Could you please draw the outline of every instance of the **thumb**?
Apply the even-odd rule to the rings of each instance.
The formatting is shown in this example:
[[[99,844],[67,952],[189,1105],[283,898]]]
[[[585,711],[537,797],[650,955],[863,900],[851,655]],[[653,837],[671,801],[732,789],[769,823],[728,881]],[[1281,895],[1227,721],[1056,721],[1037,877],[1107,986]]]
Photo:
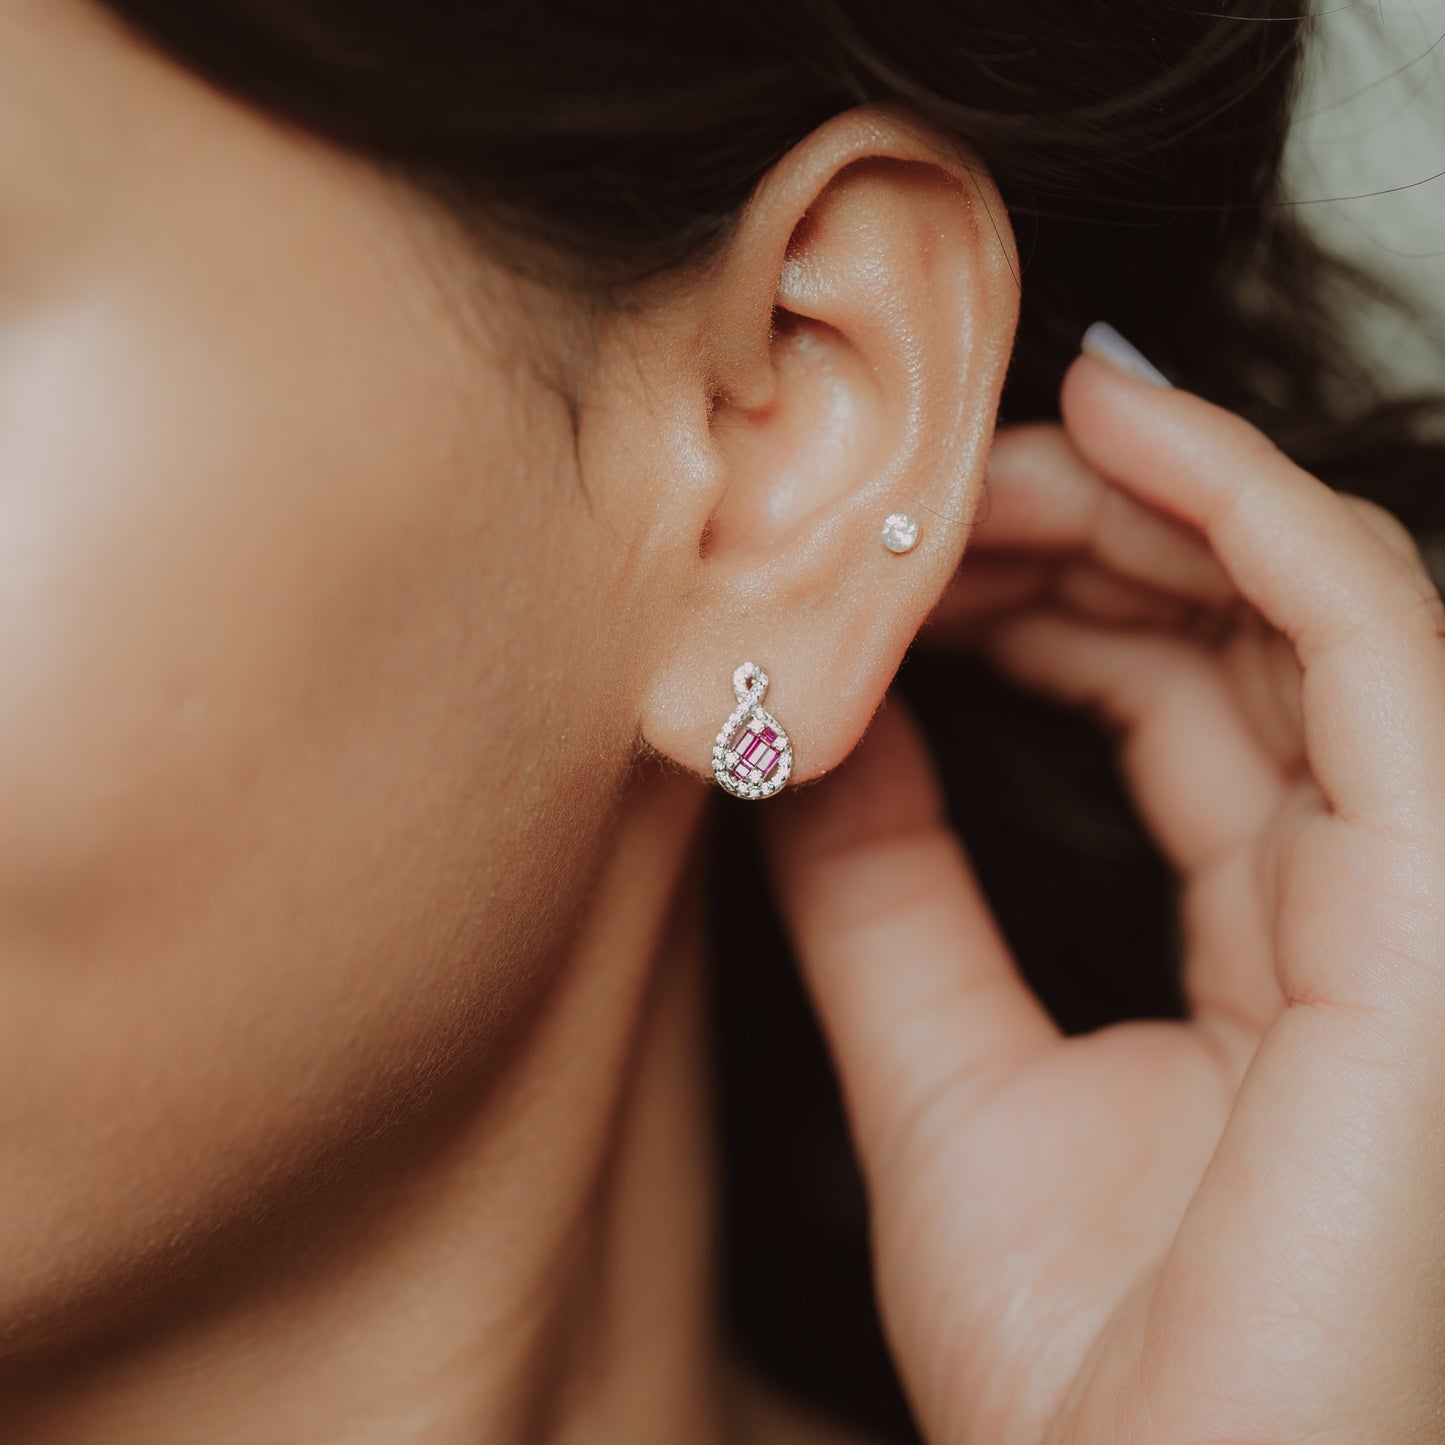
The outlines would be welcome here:
[[[878,714],[858,750],[837,772],[774,803],[765,821],[768,854],[787,926],[837,1070],[862,1164],[874,1185],[883,1160],[903,1148],[939,1103],[953,1113],[996,1074],[1058,1043],[1061,1035],[1019,973],[955,833],[945,820],[939,785],[918,728],[902,703],[894,699]]]

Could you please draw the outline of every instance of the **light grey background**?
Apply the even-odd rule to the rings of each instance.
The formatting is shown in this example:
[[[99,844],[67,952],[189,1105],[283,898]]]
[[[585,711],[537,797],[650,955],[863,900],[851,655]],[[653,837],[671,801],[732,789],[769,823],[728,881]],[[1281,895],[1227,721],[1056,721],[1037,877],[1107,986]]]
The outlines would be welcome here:
[[[1445,0],[1315,0],[1316,34],[1288,161],[1289,190],[1308,221],[1335,248],[1383,274],[1409,295],[1422,327],[1375,315],[1359,318],[1363,338],[1384,376],[1399,387],[1445,387],[1445,357],[1425,339],[1427,326],[1445,335],[1445,25]]]

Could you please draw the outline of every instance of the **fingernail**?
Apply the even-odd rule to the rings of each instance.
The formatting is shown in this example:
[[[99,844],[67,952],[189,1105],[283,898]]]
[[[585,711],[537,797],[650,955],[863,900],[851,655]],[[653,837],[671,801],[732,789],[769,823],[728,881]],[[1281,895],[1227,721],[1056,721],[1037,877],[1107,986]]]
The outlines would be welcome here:
[[[1135,347],[1107,322],[1098,321],[1088,327],[1081,341],[1082,352],[1127,374],[1163,387],[1171,387],[1172,383]]]

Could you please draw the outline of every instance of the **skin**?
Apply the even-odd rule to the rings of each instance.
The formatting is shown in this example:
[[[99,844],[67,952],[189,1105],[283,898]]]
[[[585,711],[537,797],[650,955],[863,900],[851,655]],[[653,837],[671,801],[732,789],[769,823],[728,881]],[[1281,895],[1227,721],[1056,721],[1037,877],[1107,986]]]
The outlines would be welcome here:
[[[1062,428],[992,436],[1017,311],[1016,264],[997,192],[966,151],[886,107],[836,117],[768,173],[715,266],[662,283],[581,341],[564,303],[509,276],[405,188],[206,89],[79,0],[15,0],[0,13],[0,1276],[0,1420],[16,1442],[837,1441],[731,1366],[713,1332],[696,837],[733,667],[763,661],[804,783],[770,804],[780,886],[873,1184],[880,1282],[893,1345],[929,1441],[1427,1440],[1438,1401],[1439,1018],[1445,665],[1438,598],[1398,524],[1296,472],[1236,418],[1082,361],[1065,384]],[[1184,877],[1195,1019],[1060,1042],[1009,966],[900,709],[888,707],[846,768],[907,647],[936,607],[934,641],[982,649],[1030,685],[1103,708],[1121,725],[1130,780]],[[935,518],[906,559],[877,544],[878,519],[907,499]],[[976,513],[991,451],[994,505]],[[582,403],[575,436],[559,375]]]

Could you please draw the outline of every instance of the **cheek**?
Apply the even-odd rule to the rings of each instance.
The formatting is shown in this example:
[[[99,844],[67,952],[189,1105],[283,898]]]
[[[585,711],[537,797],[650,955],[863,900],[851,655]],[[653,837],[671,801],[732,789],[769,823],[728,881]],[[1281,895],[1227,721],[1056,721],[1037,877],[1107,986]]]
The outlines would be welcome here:
[[[47,1280],[68,1263],[78,1278],[125,1253],[121,1242],[240,1205],[351,1128],[365,1133],[382,1098],[414,1087],[418,1058],[473,1055],[505,1029],[572,901],[544,880],[584,870],[605,810],[606,756],[624,757],[625,730],[590,716],[589,651],[565,643],[588,632],[567,610],[593,590],[584,576],[562,597],[546,577],[579,574],[543,476],[499,498],[489,478],[523,471],[509,383],[489,376],[466,423],[436,398],[450,389],[419,360],[409,369],[375,339],[227,317],[224,331],[150,319],[96,301],[11,333],[0,353],[0,1168],[0,1277],[10,1281],[0,1317],[25,1294],[25,1270],[6,1246],[47,1221]],[[506,510],[525,534],[553,537],[557,556],[516,555],[489,521]]]
[[[97,302],[48,319],[27,347],[19,336],[0,378],[0,648],[6,684],[0,711],[0,896],[9,918],[83,929],[87,910],[105,913],[184,840],[196,873],[277,803],[275,787],[303,753],[352,756],[402,725],[398,668],[428,662],[427,616],[446,584],[443,531],[424,522],[446,499],[446,462],[366,429],[367,389],[320,357],[302,389],[272,370],[245,329],[209,356],[189,336],[143,325]],[[307,785],[289,777],[296,827],[308,827]],[[366,789],[345,801],[353,825],[378,801]],[[406,480],[391,472],[393,445],[405,456]]]

